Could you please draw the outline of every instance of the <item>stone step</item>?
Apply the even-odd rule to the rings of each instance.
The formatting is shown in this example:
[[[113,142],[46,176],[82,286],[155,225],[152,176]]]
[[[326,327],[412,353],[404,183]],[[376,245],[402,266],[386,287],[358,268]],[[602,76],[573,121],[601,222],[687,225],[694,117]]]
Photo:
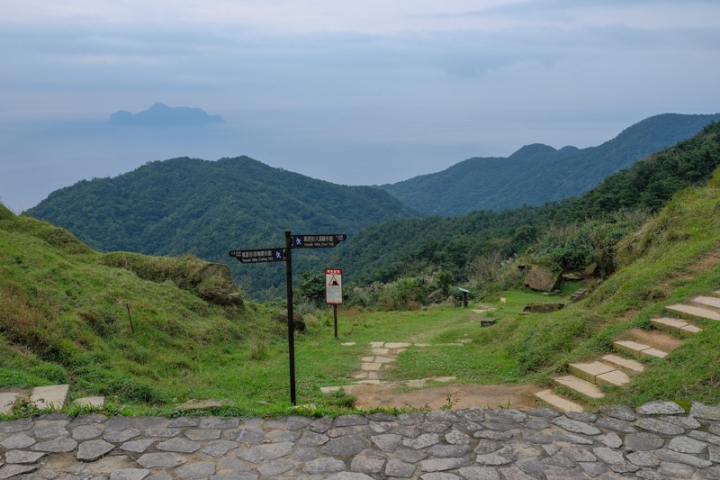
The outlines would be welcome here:
[[[13,404],[18,398],[19,394],[10,392],[0,392],[0,414],[7,415],[11,413]]]
[[[623,368],[637,372],[642,372],[646,369],[644,365],[634,360],[621,357],[613,354],[609,354],[602,357],[604,361]]]
[[[655,318],[650,320],[654,327],[659,330],[669,332],[680,334],[686,336],[691,336],[702,331],[702,329],[684,320],[673,318]]]
[[[565,412],[582,412],[584,411],[583,407],[578,404],[563,398],[553,393],[550,389],[534,393],[535,396],[546,403],[551,405],[560,411]]]
[[[605,396],[595,384],[586,381],[573,375],[567,375],[569,376],[559,377],[553,379],[558,383],[574,390],[581,394],[591,398],[602,398]]]
[[[630,380],[629,376],[622,371],[616,369],[612,371],[604,374],[596,376],[596,385],[607,385],[622,386],[628,384]]]
[[[100,408],[104,406],[104,400],[105,400],[104,396],[98,396],[94,397],[89,397],[79,398],[72,402],[82,407],[88,406],[96,408]]]
[[[591,383],[597,383],[596,378],[600,375],[614,371],[615,367],[607,365],[601,362],[596,361],[591,363],[569,363],[569,371],[576,376]]]
[[[704,306],[710,307],[716,309],[720,309],[720,298],[715,297],[703,296],[698,296],[691,299],[691,302]]]
[[[39,409],[46,409],[51,408],[57,410],[62,409],[68,396],[69,389],[69,385],[55,385],[53,386],[35,387],[32,391],[30,398],[30,401]]]
[[[684,317],[700,318],[709,320],[720,321],[720,313],[706,308],[683,304],[673,304],[665,307],[665,309]]]
[[[613,343],[614,349],[620,351],[627,353],[637,358],[644,358],[650,356],[661,358],[667,357],[667,353],[646,345],[631,341],[618,341]]]

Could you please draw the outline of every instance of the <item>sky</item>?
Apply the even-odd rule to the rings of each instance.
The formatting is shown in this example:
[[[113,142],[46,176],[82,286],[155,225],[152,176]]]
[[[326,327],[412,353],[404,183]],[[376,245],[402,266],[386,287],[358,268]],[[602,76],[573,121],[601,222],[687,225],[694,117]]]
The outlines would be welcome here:
[[[386,184],[441,170],[472,156],[507,156],[528,143],[584,147],[599,145],[645,117],[663,113],[720,113],[720,3],[716,0],[415,0],[211,0],[135,1],[113,0],[0,0],[0,200],[16,212],[31,208],[53,191],[84,179],[119,175],[154,160],[185,156],[213,159],[248,155],[267,164],[337,183],[356,185]],[[107,124],[110,114],[121,109],[137,114],[159,101],[171,106],[199,107],[226,120],[224,125],[187,129],[127,128]]]

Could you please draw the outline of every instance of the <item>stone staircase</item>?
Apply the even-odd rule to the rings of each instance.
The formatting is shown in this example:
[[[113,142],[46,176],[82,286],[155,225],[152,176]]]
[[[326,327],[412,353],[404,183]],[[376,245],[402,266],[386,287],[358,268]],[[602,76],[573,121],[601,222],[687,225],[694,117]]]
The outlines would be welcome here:
[[[645,366],[636,360],[648,357],[665,358],[675,347],[683,343],[666,334],[687,338],[702,332],[702,329],[691,321],[720,321],[720,291],[715,291],[712,296],[696,295],[686,303],[669,305],[664,308],[669,315],[676,315],[681,318],[669,317],[654,318],[649,321],[657,332],[654,336],[655,340],[666,346],[660,348],[631,339],[614,341],[613,349],[621,355],[610,354],[603,356],[600,360],[587,363],[572,363],[567,366],[571,374],[555,378],[555,382],[559,385],[577,392],[581,398],[596,399],[605,397],[600,387],[606,385],[624,386],[630,382],[633,375],[645,371]],[[535,393],[536,397],[562,411],[569,412],[583,412],[582,405],[557,395],[551,388]]]
[[[25,398],[30,403],[40,410],[61,410],[65,405],[68,397],[69,389],[69,385],[56,385],[48,386],[36,387],[30,390],[25,390],[9,392],[0,392],[0,415],[8,415],[12,413],[13,404],[20,399]],[[104,397],[86,397],[75,400],[73,403],[82,406],[102,407],[104,404]]]

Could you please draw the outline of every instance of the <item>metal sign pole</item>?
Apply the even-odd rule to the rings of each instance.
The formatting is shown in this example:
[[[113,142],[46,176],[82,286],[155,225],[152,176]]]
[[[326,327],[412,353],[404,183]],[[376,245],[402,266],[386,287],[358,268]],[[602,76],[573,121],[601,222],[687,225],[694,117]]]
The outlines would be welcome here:
[[[335,339],[338,339],[338,317],[337,315],[338,307],[336,303],[334,306],[333,304],[334,310],[334,335]]]
[[[291,231],[285,231],[286,249],[287,252],[285,261],[286,269],[287,299],[288,329],[289,359],[290,381],[290,390],[291,402],[295,407],[296,403],[296,385],[295,370],[294,347],[294,329],[293,306],[293,289],[292,266],[292,244]]]

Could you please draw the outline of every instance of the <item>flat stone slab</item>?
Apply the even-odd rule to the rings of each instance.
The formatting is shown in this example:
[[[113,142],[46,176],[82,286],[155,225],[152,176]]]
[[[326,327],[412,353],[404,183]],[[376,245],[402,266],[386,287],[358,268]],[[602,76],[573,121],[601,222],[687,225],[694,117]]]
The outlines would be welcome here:
[[[597,385],[607,385],[622,386],[629,383],[630,379],[627,374],[621,371],[617,370],[613,370],[613,371],[603,374],[597,376],[596,381]]]
[[[617,341],[613,343],[614,349],[620,351],[627,353],[637,358],[642,358],[641,352],[652,348],[648,345],[642,344],[636,342],[630,341]]]
[[[10,414],[12,410],[12,406],[19,396],[19,394],[10,392],[2,392],[0,395],[0,414],[5,415]]]
[[[111,452],[115,447],[110,443],[100,440],[90,440],[92,441],[87,441],[79,445],[77,453],[77,459],[81,461],[92,462]]]
[[[611,363],[620,367],[638,372],[642,372],[646,369],[644,365],[634,360],[618,356],[618,355],[609,354],[602,357],[602,360]]]
[[[171,468],[179,466],[187,462],[186,458],[175,453],[149,453],[143,455],[137,459],[137,463],[143,467],[148,469],[153,468]]]
[[[720,313],[706,308],[683,304],[674,304],[664,307],[668,310],[681,315],[701,318],[716,321],[720,321]]]
[[[564,412],[582,412],[584,411],[583,407],[578,404],[556,395],[549,389],[533,394],[543,401]]]
[[[30,464],[35,463],[47,454],[40,452],[31,452],[19,450],[10,450],[5,455],[5,462],[9,464]]]
[[[110,476],[110,480],[142,480],[150,474],[150,470],[146,469],[129,468],[127,469],[122,469],[113,471]]]
[[[602,398],[605,396],[596,385],[581,379],[573,375],[572,375],[555,378],[555,382],[572,389],[590,398]]]
[[[0,480],[3,480],[11,478],[17,475],[33,472],[39,468],[39,465],[35,464],[31,465],[17,464],[8,464],[1,467],[0,470]]]
[[[691,336],[703,330],[691,324],[684,320],[673,318],[652,318],[650,321],[656,329],[667,332],[678,333],[685,336]]]
[[[597,361],[589,363],[569,363],[569,371],[576,376],[591,383],[596,383],[596,376],[611,372],[615,370],[615,368],[600,362]]]
[[[45,409],[52,408],[58,410],[63,408],[69,392],[69,385],[56,385],[52,386],[36,387],[31,392],[30,401],[39,409]]]
[[[105,396],[96,396],[94,397],[84,397],[78,399],[72,402],[82,407],[87,407],[100,408],[104,406]]]
[[[664,358],[668,355],[668,353],[658,349],[654,348],[648,348],[650,349],[643,350],[640,354],[641,358],[649,357]]]
[[[698,296],[691,299],[692,302],[718,309],[720,309],[720,298],[716,297],[704,296]]]

